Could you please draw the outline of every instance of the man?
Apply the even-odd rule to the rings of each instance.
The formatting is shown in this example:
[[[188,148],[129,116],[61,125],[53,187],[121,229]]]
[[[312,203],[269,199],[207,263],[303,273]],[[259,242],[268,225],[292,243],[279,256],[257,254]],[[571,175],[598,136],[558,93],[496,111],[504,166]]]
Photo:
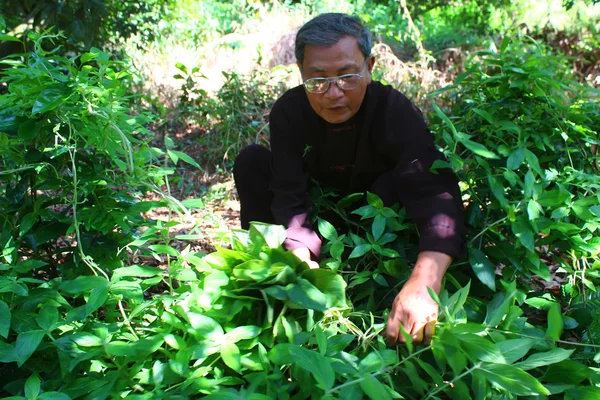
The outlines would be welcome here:
[[[371,55],[371,35],[358,18],[338,13],[330,13],[317,16],[302,27],[296,36],[295,53],[304,84],[286,92],[274,105],[270,115],[271,150],[254,144],[241,152],[234,166],[234,176],[240,199],[242,228],[248,229],[250,220],[281,224],[287,227],[286,247],[312,267],[319,267],[313,260],[319,257],[321,241],[313,229],[309,216],[311,205],[307,192],[310,178],[335,187],[344,194],[369,190],[379,195],[387,206],[400,201],[419,228],[419,255],[410,277],[395,299],[389,318],[386,333],[390,343],[404,342],[404,337],[400,332],[400,325],[418,342],[431,340],[439,309],[428,293],[427,286],[439,293],[443,276],[453,258],[462,253],[464,230],[461,200],[456,178],[449,169],[437,170],[437,174],[429,171],[433,161],[444,158],[435,148],[421,113],[404,95],[390,87],[370,80],[375,58]]]

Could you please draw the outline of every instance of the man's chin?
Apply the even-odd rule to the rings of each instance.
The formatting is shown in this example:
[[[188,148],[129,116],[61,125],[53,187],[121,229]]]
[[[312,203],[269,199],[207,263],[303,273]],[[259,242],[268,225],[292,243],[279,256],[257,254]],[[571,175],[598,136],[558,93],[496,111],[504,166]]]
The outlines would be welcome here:
[[[352,114],[346,110],[345,112],[340,112],[328,111],[324,112],[320,115],[323,119],[329,123],[334,124],[340,124],[345,122],[349,120],[352,116]]]

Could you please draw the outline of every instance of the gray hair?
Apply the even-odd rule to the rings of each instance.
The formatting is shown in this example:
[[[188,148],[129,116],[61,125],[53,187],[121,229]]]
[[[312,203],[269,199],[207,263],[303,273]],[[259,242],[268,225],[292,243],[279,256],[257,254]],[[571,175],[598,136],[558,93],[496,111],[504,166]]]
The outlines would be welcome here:
[[[297,34],[295,42],[295,55],[298,63],[302,66],[306,45],[312,45],[329,47],[335,44],[345,36],[351,36],[356,38],[359,47],[365,58],[371,55],[371,49],[372,43],[371,34],[367,28],[358,17],[340,13],[324,13],[314,18],[302,26]]]

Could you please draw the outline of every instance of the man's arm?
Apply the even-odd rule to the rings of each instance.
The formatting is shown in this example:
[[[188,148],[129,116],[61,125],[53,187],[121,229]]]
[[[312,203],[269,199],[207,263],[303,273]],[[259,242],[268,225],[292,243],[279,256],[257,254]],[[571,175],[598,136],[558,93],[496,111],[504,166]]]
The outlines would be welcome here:
[[[389,129],[386,142],[388,153],[397,163],[393,173],[394,183],[399,199],[419,229],[419,255],[413,272],[393,303],[386,332],[388,339],[393,343],[406,341],[400,332],[400,324],[418,342],[424,340],[430,342],[438,315],[438,306],[431,298],[427,290],[427,286],[439,293],[444,275],[453,258],[462,256],[464,252],[464,236],[465,232],[462,201],[457,178],[450,168],[442,168],[432,173],[431,167],[436,160],[444,160],[443,155],[435,148],[432,137],[419,110],[408,101],[401,98],[399,102],[391,102],[387,111],[389,118],[388,127],[400,126],[397,130]],[[401,115],[402,125],[391,123]]]
[[[296,105],[293,98],[286,97],[286,93],[274,106],[270,114],[270,125],[273,177],[271,183],[273,198],[271,209],[276,222],[286,227],[286,238],[284,245],[287,249],[299,253],[303,261],[310,261],[310,253],[318,257],[320,254],[321,240],[312,228],[309,216],[311,205],[307,193],[308,172],[304,168],[303,155],[306,137],[302,132],[307,128],[296,121],[296,116],[287,114],[297,112],[297,107],[287,107],[283,105],[289,103]],[[303,249],[310,251],[307,257]]]
[[[428,287],[439,294],[444,274],[453,259],[448,254],[432,251],[421,251],[419,255],[411,276],[395,299],[390,313],[386,330],[386,335],[390,343],[404,343],[405,339],[401,332],[400,325],[410,334],[415,342],[421,342],[430,343],[438,316],[438,306],[428,293]]]

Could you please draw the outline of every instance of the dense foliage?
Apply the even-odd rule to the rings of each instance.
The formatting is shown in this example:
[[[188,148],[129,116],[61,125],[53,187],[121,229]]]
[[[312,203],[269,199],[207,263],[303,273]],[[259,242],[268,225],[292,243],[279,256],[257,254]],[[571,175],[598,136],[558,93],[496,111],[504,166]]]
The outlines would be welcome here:
[[[394,399],[506,399],[530,396],[572,399],[597,399],[600,395],[600,295],[596,289],[600,281],[600,182],[598,162],[600,119],[597,90],[577,82],[565,58],[528,38],[506,36],[498,46],[472,55],[453,84],[431,95],[435,104],[428,122],[449,162],[437,162],[432,169],[452,168],[461,180],[469,232],[467,260],[457,260],[447,274],[441,295],[430,294],[440,306],[440,318],[433,343],[388,346],[381,335],[392,300],[409,275],[416,256],[417,231],[401,207],[386,208],[375,195],[353,194],[335,203],[327,189],[315,188],[315,209],[344,222],[336,225],[315,216],[315,223],[324,241],[321,269],[313,270],[281,247],[285,233],[282,227],[255,223],[248,231],[232,230],[230,243],[209,254],[192,250],[198,236],[181,232],[180,221],[189,216],[189,208],[202,206],[200,199],[178,199],[170,192],[177,166],[201,168],[169,135],[158,139],[146,128],[167,115],[152,115],[133,93],[129,66],[97,48],[65,57],[53,49],[65,40],[51,31],[27,34],[31,51],[1,60],[4,68],[0,86],[0,395],[20,399],[177,399],[194,398],[225,399]],[[207,130],[199,139],[204,164],[228,161],[247,141],[265,141],[268,126],[266,112],[285,86],[272,71],[256,71],[250,77],[228,72],[223,87],[212,97],[198,85],[199,68],[177,64],[180,85],[178,116]],[[220,23],[236,18],[229,3],[205,2],[201,11],[221,13]],[[206,34],[229,33],[232,26],[205,20]],[[169,216],[163,220],[148,218],[147,212],[161,208]],[[22,43],[15,37],[3,36],[3,42]],[[238,2],[251,10],[260,2]]]

